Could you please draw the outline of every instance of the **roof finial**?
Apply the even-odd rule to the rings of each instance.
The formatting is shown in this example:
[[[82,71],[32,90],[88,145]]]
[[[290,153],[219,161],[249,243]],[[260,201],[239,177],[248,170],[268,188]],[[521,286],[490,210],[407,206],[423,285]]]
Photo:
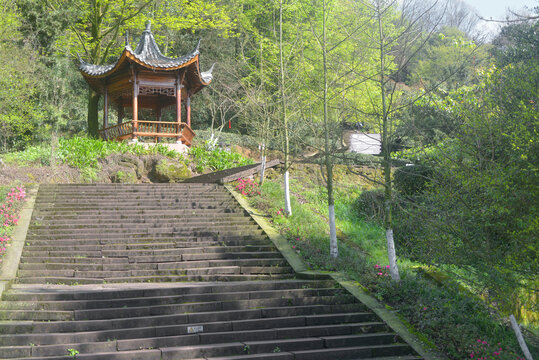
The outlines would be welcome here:
[[[200,38],[195,49],[195,51],[199,51],[200,46],[202,39],[203,38]]]
[[[129,41],[128,32],[126,29],[125,38],[125,45],[126,47],[129,46]]]
[[[145,30],[147,31],[151,31],[151,21],[149,20],[147,20],[145,26],[146,26]]]

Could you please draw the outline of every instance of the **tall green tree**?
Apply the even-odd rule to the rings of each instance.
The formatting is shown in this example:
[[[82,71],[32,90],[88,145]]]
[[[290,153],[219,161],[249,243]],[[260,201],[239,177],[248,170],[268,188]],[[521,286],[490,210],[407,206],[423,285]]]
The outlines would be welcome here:
[[[41,118],[36,101],[36,77],[39,67],[35,59],[36,55],[32,48],[24,44],[20,30],[21,20],[14,1],[8,0],[0,5],[0,55],[0,113],[0,152],[22,149],[31,139],[36,126]]]

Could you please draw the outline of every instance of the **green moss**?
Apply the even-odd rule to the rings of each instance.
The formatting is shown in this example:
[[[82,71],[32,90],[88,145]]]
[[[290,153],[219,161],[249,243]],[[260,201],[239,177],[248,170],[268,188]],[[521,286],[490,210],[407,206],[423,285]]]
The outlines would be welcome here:
[[[165,182],[178,182],[191,177],[191,172],[188,167],[184,164],[180,162],[173,162],[166,159],[161,159],[158,163],[155,168],[155,176],[157,180]]]

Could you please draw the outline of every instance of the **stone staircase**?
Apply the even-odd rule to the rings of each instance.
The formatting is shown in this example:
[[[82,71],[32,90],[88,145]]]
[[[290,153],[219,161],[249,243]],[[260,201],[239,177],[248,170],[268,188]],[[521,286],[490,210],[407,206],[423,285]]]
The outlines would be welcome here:
[[[38,193],[19,268],[18,282],[2,295],[0,303],[0,359],[179,359],[246,360],[387,359],[419,359],[408,345],[372,312],[333,280],[299,279],[281,254],[258,226],[223,187],[211,184],[100,185],[42,185]]]

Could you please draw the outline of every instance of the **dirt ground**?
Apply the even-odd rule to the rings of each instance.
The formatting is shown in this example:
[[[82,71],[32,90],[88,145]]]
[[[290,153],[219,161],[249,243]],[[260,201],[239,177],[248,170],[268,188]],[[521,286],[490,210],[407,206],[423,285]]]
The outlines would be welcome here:
[[[77,169],[64,165],[60,165],[52,167],[48,166],[24,166],[20,167],[15,165],[4,165],[0,167],[0,185],[10,185],[16,183],[24,183],[28,184],[33,183],[71,183],[80,181],[80,174]]]

